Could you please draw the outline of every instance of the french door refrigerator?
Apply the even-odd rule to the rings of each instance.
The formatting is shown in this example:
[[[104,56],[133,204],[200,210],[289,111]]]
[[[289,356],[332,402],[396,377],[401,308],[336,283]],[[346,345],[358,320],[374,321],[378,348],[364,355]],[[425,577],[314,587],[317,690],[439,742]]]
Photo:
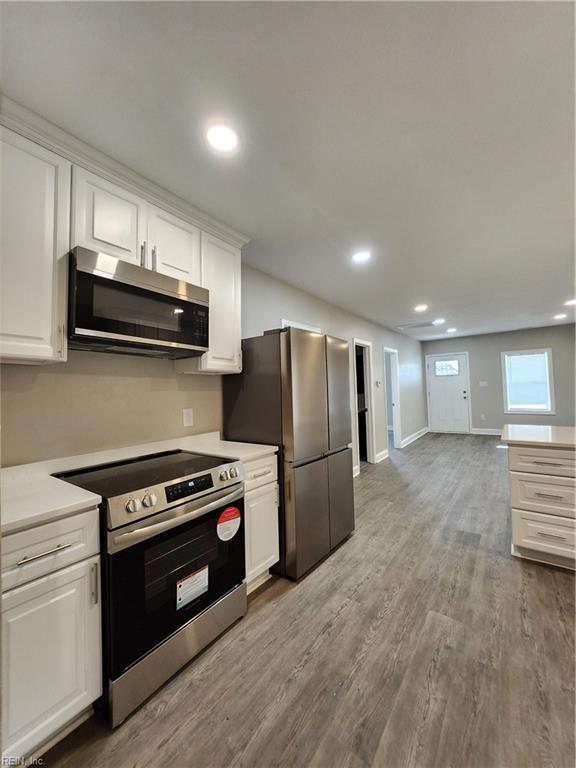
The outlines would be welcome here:
[[[309,570],[347,537],[354,529],[353,475],[352,466],[350,390],[349,385],[349,343],[334,337],[293,328],[265,332],[263,336],[243,340],[243,373],[224,378],[224,432],[226,439],[279,445],[280,519],[280,560],[274,571],[296,580]]]

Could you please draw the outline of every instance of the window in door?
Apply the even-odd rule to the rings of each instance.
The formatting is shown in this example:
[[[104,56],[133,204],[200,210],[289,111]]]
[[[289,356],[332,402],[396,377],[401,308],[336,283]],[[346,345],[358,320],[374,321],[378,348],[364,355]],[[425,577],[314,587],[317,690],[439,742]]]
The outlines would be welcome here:
[[[505,409],[505,413],[554,413],[554,392],[552,362],[552,354],[550,349],[502,352],[503,385]]]
[[[435,361],[435,366],[434,371],[436,376],[458,376],[460,371],[459,370],[459,362],[458,358],[453,360],[443,360]]]

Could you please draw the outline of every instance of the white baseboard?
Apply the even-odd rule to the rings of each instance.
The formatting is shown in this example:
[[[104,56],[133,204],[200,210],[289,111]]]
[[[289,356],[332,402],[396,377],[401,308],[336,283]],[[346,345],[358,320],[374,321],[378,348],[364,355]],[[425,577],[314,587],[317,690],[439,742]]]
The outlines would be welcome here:
[[[420,430],[410,435],[404,439],[400,443],[400,448],[404,448],[406,447],[421,437],[428,433],[429,430],[428,427],[425,427]]]
[[[500,437],[502,433],[502,429],[484,428],[471,428],[471,434],[480,435],[494,435]]]
[[[360,473],[360,465],[355,465],[353,468],[353,477],[357,477]]]
[[[376,454],[375,457],[374,463],[379,463],[388,458],[389,456],[389,451],[386,449]]]

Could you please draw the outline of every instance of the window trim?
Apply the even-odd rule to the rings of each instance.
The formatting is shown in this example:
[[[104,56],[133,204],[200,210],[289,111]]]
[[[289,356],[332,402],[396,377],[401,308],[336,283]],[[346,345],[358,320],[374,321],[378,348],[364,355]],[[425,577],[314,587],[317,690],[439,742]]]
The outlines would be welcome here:
[[[503,389],[503,405],[505,414],[524,415],[556,415],[555,398],[555,391],[552,348],[540,348],[532,349],[528,349],[505,351],[501,352],[502,381]],[[545,354],[547,359],[550,405],[549,409],[532,409],[513,407],[509,409],[508,402],[507,373],[506,364],[506,356],[525,355],[530,354]]]

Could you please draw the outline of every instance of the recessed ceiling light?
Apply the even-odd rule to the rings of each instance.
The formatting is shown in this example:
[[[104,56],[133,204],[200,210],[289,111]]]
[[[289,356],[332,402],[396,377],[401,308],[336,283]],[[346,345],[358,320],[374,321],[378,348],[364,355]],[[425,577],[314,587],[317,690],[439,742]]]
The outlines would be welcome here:
[[[576,299],[572,299],[567,301],[563,304],[566,306],[572,306],[576,305]]]
[[[553,319],[557,320],[561,320],[567,318],[567,314],[565,313],[561,313],[554,315]]]
[[[175,308],[173,311],[174,314],[180,314],[184,313],[184,310],[181,308]]]
[[[223,124],[214,124],[206,131],[206,138],[210,146],[218,152],[229,154],[235,151],[238,145],[238,137],[236,132],[230,126]]]
[[[454,333],[458,330],[456,328],[452,327],[453,328],[448,328],[446,332],[449,333]]]
[[[371,256],[371,252],[366,250],[364,251],[358,251],[352,255],[352,261],[356,263],[361,263],[370,260]]]
[[[428,309],[428,305],[426,304],[419,304],[414,307],[414,311],[417,312],[423,312],[427,310]]]
[[[445,323],[445,319],[443,318],[439,318],[434,320],[433,319],[432,323],[434,326],[438,326],[443,324]]]

